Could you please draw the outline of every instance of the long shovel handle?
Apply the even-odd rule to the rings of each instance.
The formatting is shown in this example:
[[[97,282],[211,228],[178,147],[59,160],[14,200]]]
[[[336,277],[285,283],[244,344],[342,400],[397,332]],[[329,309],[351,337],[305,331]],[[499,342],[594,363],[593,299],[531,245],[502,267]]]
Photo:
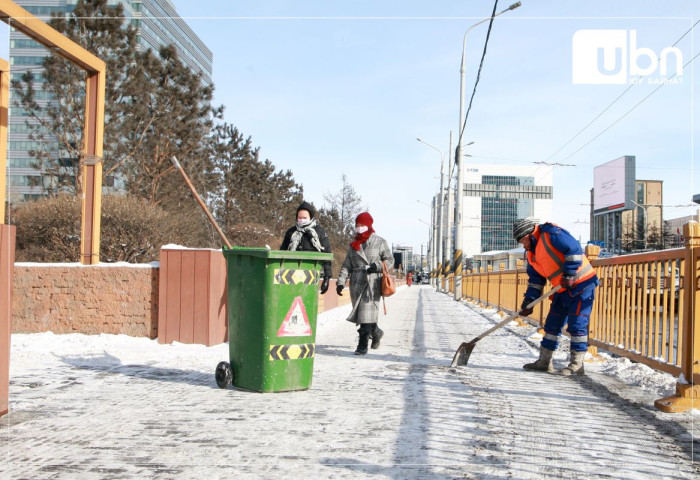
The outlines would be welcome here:
[[[232,248],[231,244],[206,206],[206,205],[197,192],[190,179],[175,156],[171,156],[171,161],[178,171],[179,170],[197,202],[207,216],[217,232],[228,248]]]
[[[504,326],[515,318],[520,314],[520,309],[514,313],[510,315],[494,326],[485,332],[481,334],[468,343],[474,343],[480,340],[494,331]],[[529,303],[526,308],[532,308],[547,298],[551,295],[561,290],[561,286],[556,286],[543,294],[538,298]]]

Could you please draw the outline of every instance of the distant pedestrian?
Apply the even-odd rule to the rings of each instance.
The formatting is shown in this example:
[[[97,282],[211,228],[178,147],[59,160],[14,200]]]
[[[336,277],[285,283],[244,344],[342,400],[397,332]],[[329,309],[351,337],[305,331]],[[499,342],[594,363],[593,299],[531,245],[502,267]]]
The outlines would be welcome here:
[[[298,206],[296,214],[296,224],[287,230],[283,241],[280,250],[304,251],[315,251],[325,253],[332,253],[328,235],[324,229],[320,226],[315,218],[315,210],[312,205],[304,201]],[[328,290],[331,277],[331,261],[323,261],[322,265],[324,273],[320,291],[321,294],[325,294]]]
[[[373,228],[373,219],[369,213],[363,212],[356,217],[356,234],[354,240],[349,247],[338,278],[337,293],[342,296],[342,292],[347,279],[350,278],[350,294],[353,307],[347,320],[359,325],[359,340],[355,354],[362,355],[367,354],[369,339],[372,339],[371,348],[376,349],[380,346],[380,341],[383,336],[383,331],[378,327],[379,307],[381,296],[381,284],[382,262],[386,262],[387,269],[391,269],[394,262],[393,257],[386,240],[376,234]]]
[[[413,281],[413,273],[411,272],[410,271],[407,275],[406,279],[407,285],[408,286],[410,287],[412,285]]]
[[[545,334],[541,342],[539,357],[537,361],[524,365],[523,369],[553,372],[552,357],[557,347],[564,325],[568,325],[568,331],[571,337],[570,348],[570,364],[558,372],[564,375],[584,374],[584,360],[588,345],[588,326],[598,280],[595,271],[584,254],[578,241],[566,230],[552,223],[539,224],[531,216],[517,221],[513,225],[513,236],[525,249],[527,256],[527,271],[529,282],[521,307],[520,315],[529,316],[534,310],[526,306],[541,295],[548,279],[554,287],[560,285],[563,289],[553,295],[552,303],[544,325]]]

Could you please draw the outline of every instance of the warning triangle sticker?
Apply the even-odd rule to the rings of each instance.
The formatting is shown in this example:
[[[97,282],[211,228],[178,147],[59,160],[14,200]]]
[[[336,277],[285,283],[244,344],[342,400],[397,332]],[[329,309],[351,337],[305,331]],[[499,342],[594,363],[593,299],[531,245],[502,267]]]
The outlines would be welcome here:
[[[297,296],[294,300],[281,325],[277,333],[277,337],[300,336],[310,336],[312,332],[307,313],[301,296]]]

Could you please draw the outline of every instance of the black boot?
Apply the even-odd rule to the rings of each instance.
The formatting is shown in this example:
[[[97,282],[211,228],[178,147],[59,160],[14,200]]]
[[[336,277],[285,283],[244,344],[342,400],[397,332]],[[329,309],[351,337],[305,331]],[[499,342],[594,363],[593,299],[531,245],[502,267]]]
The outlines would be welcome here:
[[[377,323],[373,323],[372,326],[371,335],[372,339],[371,346],[372,349],[378,349],[380,345],[380,341],[384,334],[383,330],[379,328]]]
[[[359,339],[357,348],[355,352],[356,355],[362,355],[367,354],[368,350],[368,346],[371,330],[371,324],[361,324],[358,330],[359,335]]]

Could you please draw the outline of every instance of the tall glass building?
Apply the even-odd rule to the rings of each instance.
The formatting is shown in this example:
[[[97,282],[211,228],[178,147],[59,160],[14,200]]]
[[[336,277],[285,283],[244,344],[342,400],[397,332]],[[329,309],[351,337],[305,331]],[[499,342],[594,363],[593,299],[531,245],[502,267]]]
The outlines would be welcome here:
[[[177,13],[174,4],[169,0],[109,0],[110,5],[123,4],[125,18],[137,28],[139,48],[157,50],[162,46],[171,44],[176,47],[180,59],[194,71],[201,73],[203,82],[212,83],[213,54]],[[41,180],[41,172],[30,166],[35,160],[29,155],[29,151],[39,149],[40,145],[30,140],[26,112],[21,108],[12,106],[13,100],[11,91],[10,105],[8,151],[8,195],[11,203],[46,196],[47,190]],[[18,31],[10,30],[10,58],[11,78],[19,80],[24,73],[31,70],[35,74],[37,98],[39,104],[44,105],[52,101],[41,88],[43,58],[49,54],[44,47]],[[65,15],[73,10],[78,0],[15,0],[16,3],[40,19],[48,21],[53,14]],[[105,179],[105,188],[109,189],[114,179]]]
[[[512,236],[512,224],[516,219],[531,216],[543,221],[549,221],[551,216],[553,190],[552,185],[552,170],[548,167],[489,165],[479,165],[466,168],[465,181],[462,187],[463,201],[463,229],[462,234],[465,256],[495,251],[508,250],[519,246]]]

